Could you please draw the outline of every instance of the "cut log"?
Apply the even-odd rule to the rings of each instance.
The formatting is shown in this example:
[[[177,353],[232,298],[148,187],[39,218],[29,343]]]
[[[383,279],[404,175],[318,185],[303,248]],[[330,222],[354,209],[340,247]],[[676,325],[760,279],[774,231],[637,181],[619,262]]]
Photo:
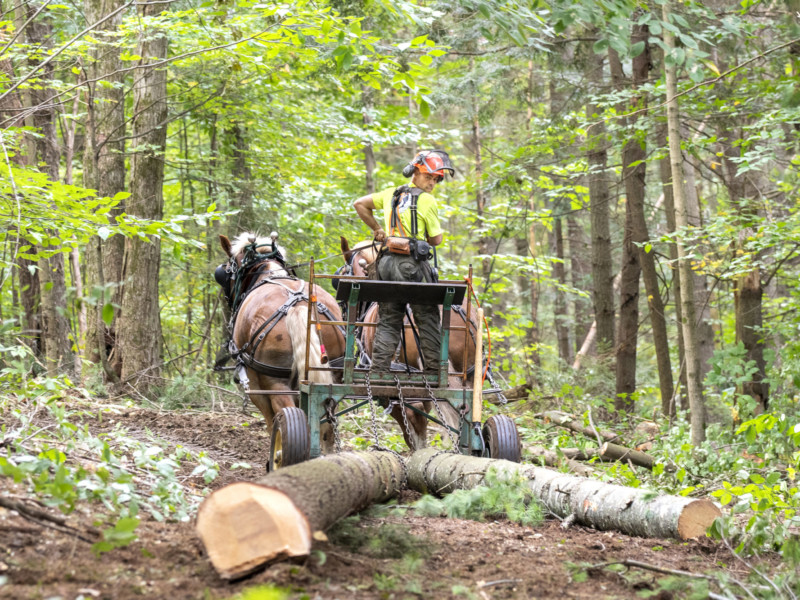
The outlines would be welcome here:
[[[544,468],[496,460],[444,453],[433,449],[423,449],[414,453],[407,462],[409,487],[422,493],[446,494],[456,489],[467,489],[482,485],[487,470],[494,469],[500,477],[521,476],[528,480],[530,489],[549,511],[564,518],[574,513],[577,523],[603,530],[615,530],[630,535],[649,537],[688,539],[702,536],[722,511],[710,500],[664,495],[653,497],[650,491],[605,483],[592,479],[563,474]]]
[[[599,455],[601,459],[625,462],[629,461],[633,464],[639,466],[652,470],[656,460],[650,455],[643,452],[608,442],[606,442],[600,449]]]
[[[539,446],[525,448],[525,450],[530,461],[535,463],[539,462],[549,467],[560,468],[564,467],[570,472],[582,476],[589,476],[594,473],[594,469],[577,461],[585,458],[576,458],[582,455],[574,448],[561,449],[562,454]]]
[[[280,469],[254,482],[237,482],[215,491],[205,499],[199,508],[195,526],[212,564],[222,579],[240,578],[275,560],[309,554],[314,536],[327,529],[342,518],[373,503],[388,500],[399,492],[404,479],[404,466],[401,456],[386,452],[362,452],[331,455]]]
[[[584,425],[572,415],[558,411],[548,411],[538,415],[546,420],[586,436],[596,441],[598,435],[604,440],[610,442],[617,441],[620,437],[612,432],[597,430],[597,436],[593,429]]]

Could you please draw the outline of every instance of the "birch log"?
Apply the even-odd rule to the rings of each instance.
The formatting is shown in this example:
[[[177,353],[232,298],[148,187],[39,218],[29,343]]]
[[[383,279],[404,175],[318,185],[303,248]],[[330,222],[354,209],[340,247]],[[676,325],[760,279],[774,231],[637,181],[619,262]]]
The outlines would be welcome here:
[[[199,508],[195,527],[213,566],[223,579],[233,579],[245,576],[271,561],[309,554],[313,538],[342,518],[373,503],[387,500],[399,493],[404,477],[404,465],[400,456],[386,452],[362,452],[331,455],[280,469],[254,482],[236,482],[214,492],[206,498]]]
[[[710,500],[664,495],[653,497],[650,491],[604,483],[597,480],[567,475],[544,468],[496,460],[445,453],[432,449],[424,449],[414,453],[407,463],[410,488],[423,493],[447,494],[457,489],[468,489],[481,485],[488,470],[493,467],[501,477],[521,476],[529,481],[529,487],[546,508],[562,518],[574,514],[577,522],[602,530],[615,530],[630,535],[649,537],[688,539],[702,536],[721,512]]]

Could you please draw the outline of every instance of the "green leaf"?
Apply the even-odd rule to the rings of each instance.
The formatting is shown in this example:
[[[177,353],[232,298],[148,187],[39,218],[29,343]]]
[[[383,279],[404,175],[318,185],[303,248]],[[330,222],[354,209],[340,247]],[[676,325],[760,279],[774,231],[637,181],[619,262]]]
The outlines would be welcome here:
[[[102,311],[102,318],[105,323],[110,326],[112,324],[114,315],[114,306],[110,303],[108,303],[103,306]]]
[[[645,41],[640,41],[632,45],[630,52],[630,57],[636,57],[640,55],[644,51],[645,47]]]
[[[429,118],[431,112],[430,107],[427,101],[422,98],[419,102],[419,108],[421,116],[425,118]]]
[[[593,48],[594,53],[599,54],[604,54],[607,50],[610,42],[606,39],[600,39],[594,43]]]

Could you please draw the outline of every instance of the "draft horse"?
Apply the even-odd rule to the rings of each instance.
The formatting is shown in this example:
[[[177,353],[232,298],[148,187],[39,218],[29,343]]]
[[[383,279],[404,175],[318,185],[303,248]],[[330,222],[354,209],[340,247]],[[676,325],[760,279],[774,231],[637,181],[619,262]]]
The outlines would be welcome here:
[[[477,326],[474,314],[468,320],[466,310],[468,300],[466,296],[462,304],[452,308],[451,323],[467,324],[466,330],[452,332],[449,339],[449,363],[451,374],[448,378],[448,385],[452,388],[472,386],[475,358]],[[378,246],[370,241],[363,241],[350,248],[348,240],[341,236],[341,248],[346,264],[337,272],[345,275],[366,276],[378,255]],[[394,405],[391,414],[400,425],[407,445],[413,450],[426,446],[428,419],[406,407],[406,418],[413,431],[406,431],[400,406]],[[412,318],[407,315],[404,324],[403,338],[406,342],[397,351],[396,360],[415,369],[422,369],[421,353],[414,331],[415,326]],[[378,303],[372,303],[366,306],[360,307],[358,321],[368,323],[378,323]],[[376,330],[375,327],[363,327],[359,334],[363,346],[367,354],[371,355]],[[440,401],[439,406],[448,425],[457,428],[460,417],[449,403]],[[432,402],[423,402],[423,409],[430,414],[432,407]],[[467,378],[466,383],[456,374],[463,373],[466,364]]]
[[[309,294],[309,284],[288,271],[285,252],[271,238],[258,238],[250,233],[242,233],[232,241],[222,234],[219,242],[230,259],[226,270],[231,275],[226,294],[231,302],[231,355],[243,367],[248,381],[242,381],[248,390],[273,392],[269,394],[249,393],[250,399],[263,415],[270,431],[274,431],[273,420],[281,415],[281,409],[296,406],[296,395],[289,393],[298,389],[298,382],[306,368],[309,300],[314,294],[317,299],[316,311],[322,321],[321,340],[314,328],[310,328],[309,366],[321,366],[324,352],[329,360],[344,355],[345,339],[338,327],[324,324],[324,320],[341,321],[340,309],[334,298],[319,286]],[[332,372],[309,370],[309,380],[316,383],[333,383]],[[321,430],[323,449],[330,450],[333,436],[329,425]]]

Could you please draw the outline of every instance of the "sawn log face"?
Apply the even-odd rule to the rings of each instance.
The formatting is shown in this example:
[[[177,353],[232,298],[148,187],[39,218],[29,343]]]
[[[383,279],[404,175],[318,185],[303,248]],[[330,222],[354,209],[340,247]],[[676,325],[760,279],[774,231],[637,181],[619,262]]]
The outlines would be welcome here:
[[[547,509],[562,517],[574,514],[579,523],[605,530],[612,529],[631,535],[688,539],[701,536],[722,512],[711,501],[664,495],[648,499],[652,493],[644,490],[605,483],[592,479],[567,475],[547,469],[504,461],[450,454],[431,449],[424,449],[414,453],[408,461],[409,487],[423,493],[445,494],[458,489],[467,489],[481,485],[488,470],[493,467],[501,477],[519,475],[527,479],[531,490]]]

